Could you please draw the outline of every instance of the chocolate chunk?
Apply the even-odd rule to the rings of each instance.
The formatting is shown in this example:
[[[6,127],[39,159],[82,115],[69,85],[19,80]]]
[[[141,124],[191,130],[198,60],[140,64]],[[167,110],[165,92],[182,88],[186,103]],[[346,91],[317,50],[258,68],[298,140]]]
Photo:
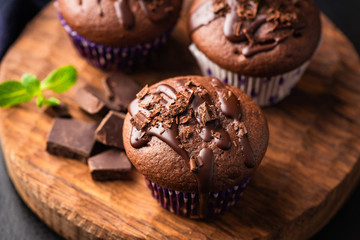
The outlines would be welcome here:
[[[109,110],[109,109],[117,111],[123,110],[120,107],[112,103],[104,98],[100,92],[100,91],[95,89],[95,88],[88,86],[84,87],[86,88],[82,88],[77,91],[75,95],[75,100],[83,110],[92,115],[100,115],[102,116],[106,114]]]
[[[135,114],[130,120],[132,124],[136,129],[140,131],[142,129],[146,127],[150,122],[150,121],[143,113],[139,112]]]
[[[208,105],[207,102],[204,102],[198,107],[198,111],[200,116],[200,120],[203,125],[205,126],[206,124],[207,123],[217,119],[217,116],[215,107],[212,105]]]
[[[71,114],[70,113],[66,104],[62,103],[60,105],[54,106],[50,106],[46,108],[45,113],[51,117],[56,118],[72,118]]]
[[[141,87],[132,79],[128,76],[120,72],[115,72],[110,75],[104,80],[104,86],[106,90],[110,97],[114,98],[115,103],[125,109],[127,109],[128,106],[132,100],[136,98],[136,94],[141,90]]]
[[[193,97],[193,93],[182,91],[184,92],[178,92],[176,95],[176,101],[172,102],[170,106],[169,107],[169,115],[173,117],[182,113],[187,110],[188,107]]]
[[[124,148],[123,143],[122,133],[122,129],[125,117],[125,114],[120,113],[112,111],[110,111],[102,121],[96,130],[95,136],[96,140],[104,144],[104,145],[111,146],[123,149]]]
[[[104,181],[122,179],[127,178],[132,166],[125,153],[121,151],[116,149],[112,149],[97,155],[89,158],[88,163],[92,178],[97,181]]]
[[[148,85],[144,85],[146,86],[137,94],[136,93],[136,97],[140,100],[142,99],[148,94],[149,90],[149,89]]]
[[[92,151],[95,141],[94,135],[97,126],[96,123],[83,122],[74,120],[56,118],[54,122],[51,130],[48,136],[46,150],[51,154],[64,157],[80,160],[86,163],[87,159],[90,155]]]

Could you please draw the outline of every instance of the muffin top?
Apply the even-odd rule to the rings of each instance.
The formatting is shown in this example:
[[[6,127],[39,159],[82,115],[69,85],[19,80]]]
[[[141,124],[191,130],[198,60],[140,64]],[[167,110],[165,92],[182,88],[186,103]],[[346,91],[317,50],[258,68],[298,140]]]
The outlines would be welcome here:
[[[80,35],[91,41],[108,46],[134,46],[140,44],[146,43],[158,37],[173,27],[178,19],[181,10],[182,0],[57,0],[58,4],[58,10],[68,25]]]
[[[189,19],[189,30],[191,37],[197,48],[211,60],[223,68],[243,75],[264,77],[281,74],[293,70],[311,58],[319,43],[321,32],[321,24],[318,10],[313,0],[196,0],[191,9]]]
[[[177,191],[198,193],[215,192],[232,187],[251,174],[259,165],[266,151],[268,140],[268,127],[262,111],[248,96],[239,89],[223,83],[219,79],[195,76],[187,76],[174,78],[162,81],[150,87],[146,87],[137,94],[137,98],[129,106],[129,110],[124,123],[123,136],[125,149],[129,158],[137,169],[146,177],[152,181],[164,187]]]

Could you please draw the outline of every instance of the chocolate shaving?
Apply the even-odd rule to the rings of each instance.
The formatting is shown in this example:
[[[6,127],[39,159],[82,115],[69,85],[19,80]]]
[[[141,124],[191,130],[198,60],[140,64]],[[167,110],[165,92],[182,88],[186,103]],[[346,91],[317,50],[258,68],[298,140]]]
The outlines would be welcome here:
[[[178,123],[182,124],[185,124],[190,121],[192,117],[190,113],[189,115],[181,116],[180,118],[180,122]]]
[[[248,133],[244,123],[242,122],[240,122],[238,126],[238,130],[236,131],[239,131],[239,136],[244,136],[248,134],[246,133]]]
[[[193,131],[192,133],[191,127],[187,126],[185,127],[184,127],[182,132],[180,134],[180,140],[184,143],[188,142],[188,141],[193,135]]]
[[[148,94],[149,90],[149,89],[148,85],[145,85],[145,86],[140,92],[136,94],[136,97],[140,100],[141,100]]]
[[[201,168],[203,165],[203,163],[200,157],[191,157],[190,160],[190,170],[193,172],[197,172],[199,168]]]
[[[133,116],[130,120],[131,124],[139,131],[147,126],[150,122],[150,121],[143,113],[139,112]]]
[[[208,105],[207,102],[204,102],[198,107],[198,111],[200,116],[200,120],[203,125],[206,125],[206,123],[210,122],[217,119],[217,116],[215,106],[211,105]]]
[[[221,139],[221,134],[218,132],[216,132],[212,130],[211,132],[212,136],[213,136],[218,139]]]

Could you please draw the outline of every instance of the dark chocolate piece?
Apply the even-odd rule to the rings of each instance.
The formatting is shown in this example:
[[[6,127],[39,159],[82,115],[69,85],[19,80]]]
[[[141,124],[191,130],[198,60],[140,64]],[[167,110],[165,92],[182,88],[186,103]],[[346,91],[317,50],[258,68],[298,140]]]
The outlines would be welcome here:
[[[125,153],[121,151],[116,149],[112,149],[97,155],[89,158],[88,163],[92,178],[97,181],[103,181],[123,179],[128,177],[128,174],[131,170],[132,166],[130,162]]]
[[[104,145],[111,146],[119,148],[124,149],[123,142],[122,133],[122,129],[125,117],[125,114],[120,113],[112,111],[110,111],[102,121],[96,130],[95,136],[96,140],[104,144]]]
[[[51,117],[56,118],[72,118],[71,114],[70,113],[66,104],[62,103],[60,105],[54,106],[50,106],[46,108],[45,113]]]
[[[141,87],[132,79],[128,76],[120,72],[115,72],[111,74],[104,80],[104,86],[106,91],[109,96],[109,97],[113,98],[115,103],[120,106],[124,109],[127,109],[131,101],[136,98],[136,94],[141,90]]]
[[[200,115],[200,119],[203,126],[207,125],[205,124],[207,123],[217,119],[217,116],[215,107],[213,105],[209,105],[205,102],[198,107],[198,110]]]
[[[105,99],[106,98],[100,95],[102,95],[99,90],[96,90],[95,88],[88,86],[84,87],[86,88],[81,88],[76,92],[75,96],[75,100],[82,109],[86,112],[92,115],[97,115],[104,116],[110,109],[113,110],[118,111],[122,110],[120,107],[113,103]]]
[[[51,130],[48,136],[46,150],[51,154],[64,157],[80,160],[85,163],[87,162],[87,158],[91,155],[92,150],[95,143],[95,138],[94,136],[97,125],[96,123],[84,122],[68,119],[64,119],[56,118],[54,122]]]

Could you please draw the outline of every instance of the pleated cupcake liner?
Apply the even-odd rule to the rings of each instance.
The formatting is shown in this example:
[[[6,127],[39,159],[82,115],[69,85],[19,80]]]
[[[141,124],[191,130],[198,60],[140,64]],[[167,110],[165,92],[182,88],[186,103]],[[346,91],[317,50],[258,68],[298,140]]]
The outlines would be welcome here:
[[[153,197],[158,201],[163,208],[177,215],[190,218],[200,218],[199,207],[199,193],[186,193],[168,189],[157,184],[146,178],[145,179],[146,183],[151,192]],[[238,184],[228,189],[218,192],[213,192],[209,193],[208,204],[208,216],[213,216],[218,215],[223,213],[235,205],[241,197],[251,177],[247,177]]]
[[[81,56],[87,59],[89,63],[97,67],[105,70],[126,69],[132,69],[135,67],[148,62],[151,57],[151,54],[157,50],[161,46],[165,44],[168,40],[173,29],[173,27],[162,35],[149,42],[145,44],[139,44],[135,46],[119,47],[106,46],[101,44],[96,43],[89,40],[80,35],[69,26],[64,19],[58,11],[58,16],[62,25],[72,41],[75,47]]]
[[[216,77],[223,81],[240,89],[253,99],[259,106],[268,106],[279,102],[291,93],[311,62],[311,59],[307,61],[297,68],[293,70],[276,76],[260,77],[245,76],[222,68],[218,65],[209,59],[192,43],[189,48],[191,52],[196,59],[203,75],[211,77]]]

